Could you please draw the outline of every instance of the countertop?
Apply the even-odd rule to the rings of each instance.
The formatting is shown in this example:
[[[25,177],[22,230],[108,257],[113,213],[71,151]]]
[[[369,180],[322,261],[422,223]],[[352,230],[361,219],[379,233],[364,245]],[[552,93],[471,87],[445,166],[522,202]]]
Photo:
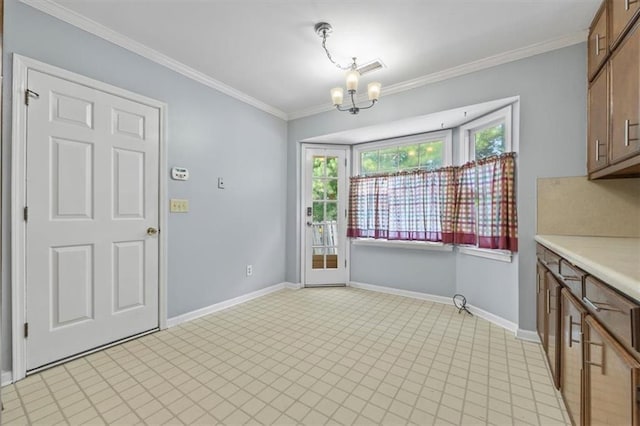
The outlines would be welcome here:
[[[585,271],[630,297],[640,302],[640,238],[597,237],[577,236],[545,235],[536,235],[535,240]]]

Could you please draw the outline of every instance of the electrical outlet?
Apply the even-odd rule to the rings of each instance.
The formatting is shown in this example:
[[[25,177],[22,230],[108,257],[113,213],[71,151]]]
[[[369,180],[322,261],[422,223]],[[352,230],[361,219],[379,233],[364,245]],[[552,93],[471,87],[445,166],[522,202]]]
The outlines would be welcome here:
[[[189,211],[189,201],[186,199],[171,199],[170,202],[170,212],[175,213],[185,213]]]
[[[253,272],[253,266],[251,265],[247,265],[246,268],[246,275],[248,276],[252,276]]]
[[[222,177],[218,177],[218,188],[221,189],[225,189],[225,185],[224,178]]]

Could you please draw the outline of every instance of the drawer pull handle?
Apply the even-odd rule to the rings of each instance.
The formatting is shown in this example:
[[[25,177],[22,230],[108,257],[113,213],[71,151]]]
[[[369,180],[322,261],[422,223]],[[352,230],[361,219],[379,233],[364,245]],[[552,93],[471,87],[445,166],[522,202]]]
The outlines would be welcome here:
[[[572,343],[576,343],[579,344],[581,340],[574,340],[573,337],[573,325],[581,326],[581,323],[579,323],[573,322],[573,319],[571,315],[569,317],[569,347],[572,347]]]
[[[551,304],[550,302],[550,298],[551,292],[550,294],[550,289],[547,289],[547,293],[546,291],[547,297],[547,314],[550,314],[551,309],[550,308]]]
[[[588,298],[587,296],[584,296],[583,299],[584,302],[593,309],[597,312],[600,312],[602,309],[589,299]]]
[[[593,342],[585,340],[584,342],[588,345],[586,350],[586,354],[588,359],[584,361],[586,364],[598,367],[600,367],[601,373],[603,375],[605,374],[604,361],[604,355],[605,351],[604,344],[599,342]],[[601,347],[601,363],[592,362],[590,354],[590,346],[592,345]]]
[[[600,45],[600,40],[605,38],[605,36],[602,36],[597,33],[595,35],[595,56],[599,56],[600,52],[604,50],[605,50],[605,48],[601,48]]]
[[[562,278],[566,281],[574,281],[578,282],[582,281],[582,278],[577,276],[566,276],[562,275]]]
[[[638,126],[638,124],[631,124],[629,119],[628,121],[628,119],[624,121],[624,143],[626,147],[628,147],[630,143],[630,141],[636,141],[639,139],[635,138],[630,138],[630,127],[633,126]]]
[[[619,309],[605,307],[602,305],[608,305],[608,304],[601,302],[594,302],[590,300],[587,296],[583,296],[583,301],[589,306],[597,312],[605,311],[614,312],[625,314],[625,312]]]

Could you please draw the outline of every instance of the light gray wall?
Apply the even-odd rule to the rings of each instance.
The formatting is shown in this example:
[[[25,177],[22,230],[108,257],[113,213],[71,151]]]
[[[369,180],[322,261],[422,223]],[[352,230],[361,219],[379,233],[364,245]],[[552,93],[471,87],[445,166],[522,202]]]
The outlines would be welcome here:
[[[457,290],[466,292],[470,303],[519,324],[520,329],[531,330],[535,329],[535,228],[536,178],[543,176],[572,176],[585,174],[586,106],[586,44],[576,45],[447,80],[390,96],[383,96],[377,106],[356,116],[333,111],[291,121],[288,128],[287,247],[287,281],[300,281],[299,241],[297,223],[299,181],[293,178],[299,175],[299,141],[314,136],[386,122],[512,96],[520,96],[520,131],[518,177],[519,239],[519,254],[512,265],[485,259],[459,259],[454,273]],[[372,269],[365,278],[386,277],[389,269],[396,271],[395,277],[384,285],[393,286],[397,283],[414,283],[423,270],[417,267],[412,254],[408,256],[404,250],[386,250],[385,255],[385,269]],[[361,247],[352,249],[353,280],[364,269],[377,267],[369,258],[371,250],[360,253]],[[421,291],[430,292],[441,291],[446,287],[424,282]],[[434,252],[424,252],[420,255],[430,259]]]
[[[455,273],[456,267],[456,253],[399,248],[392,248],[372,246],[353,246],[351,250],[351,281],[390,287],[442,296],[452,296],[456,287]],[[410,273],[399,273],[396,269],[399,250],[402,257],[402,267],[408,269]]]
[[[513,259],[513,263],[507,263],[500,261],[471,256],[464,254],[458,253],[456,260],[456,292],[464,295],[468,303],[514,323],[518,323],[518,278],[518,255]]]
[[[189,214],[169,214],[168,235],[168,311],[170,317],[285,281],[285,212],[287,175],[286,152],[286,122],[184,77],[168,69],[51,17],[14,0],[6,0],[5,5],[5,55],[3,161],[3,241],[2,288],[3,294],[2,319],[2,369],[10,369],[11,337],[9,227],[10,211],[11,53],[17,53],[166,102],[168,106],[168,165],[189,167],[191,175],[189,182],[168,181],[168,197],[190,199]],[[226,178],[226,190],[215,189],[217,176]],[[249,278],[245,276],[245,264],[254,264],[254,275]]]

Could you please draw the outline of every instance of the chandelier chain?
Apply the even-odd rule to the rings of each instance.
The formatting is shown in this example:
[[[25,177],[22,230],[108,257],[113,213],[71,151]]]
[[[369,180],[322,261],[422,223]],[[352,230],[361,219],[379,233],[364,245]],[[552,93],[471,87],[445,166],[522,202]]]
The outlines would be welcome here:
[[[326,46],[326,38],[327,40],[326,30],[323,30],[323,37],[322,46],[325,51],[328,58],[336,67],[342,70],[349,70],[353,68],[353,65],[345,67],[336,62],[332,57]],[[354,63],[355,65],[355,60]]]

